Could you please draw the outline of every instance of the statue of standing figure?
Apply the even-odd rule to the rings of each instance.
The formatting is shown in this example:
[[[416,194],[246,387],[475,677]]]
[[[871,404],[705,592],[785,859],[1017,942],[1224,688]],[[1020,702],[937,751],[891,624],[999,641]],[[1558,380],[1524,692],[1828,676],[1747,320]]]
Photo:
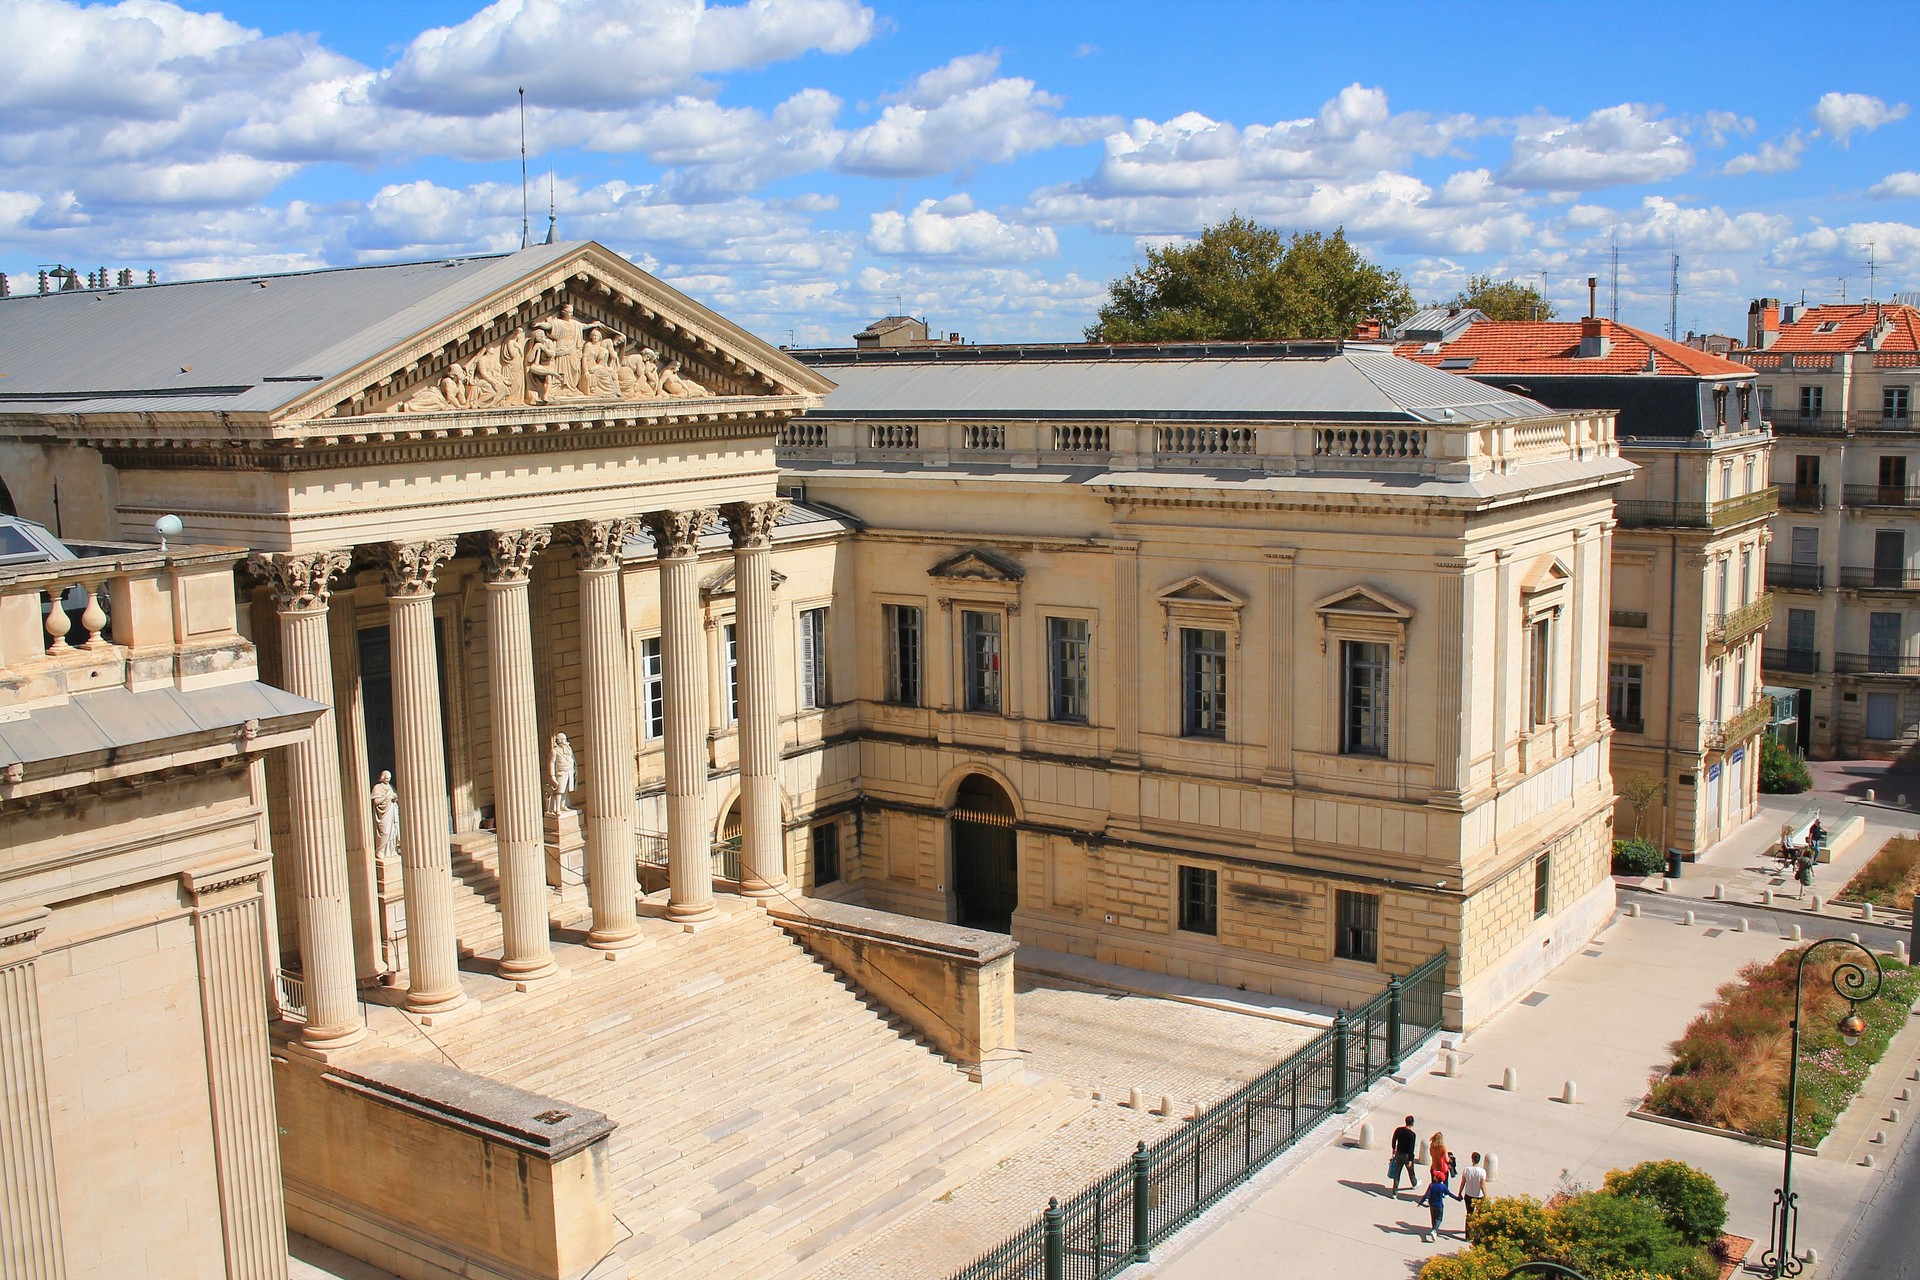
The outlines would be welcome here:
[[[557,732],[552,736],[548,765],[548,777],[553,791],[549,797],[547,813],[556,816],[573,812],[569,797],[577,785],[575,754],[565,732]]]
[[[377,857],[400,857],[400,806],[397,792],[393,785],[391,771],[382,770],[371,790],[371,801],[375,830]]]

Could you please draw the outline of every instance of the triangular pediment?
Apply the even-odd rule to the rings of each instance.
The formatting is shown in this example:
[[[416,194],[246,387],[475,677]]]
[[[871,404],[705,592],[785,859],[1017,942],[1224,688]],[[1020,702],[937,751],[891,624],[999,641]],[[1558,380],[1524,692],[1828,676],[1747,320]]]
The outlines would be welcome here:
[[[929,575],[937,578],[1016,583],[1024,578],[1025,570],[1009,557],[987,548],[971,548],[939,561],[929,569]]]
[[[703,582],[700,588],[701,598],[708,600],[729,598],[735,595],[735,571],[733,566],[729,565]],[[775,569],[770,571],[772,589],[777,591],[787,579],[784,573]]]
[[[1367,586],[1359,585],[1335,593],[1316,602],[1314,608],[1317,613],[1369,616],[1385,619],[1408,620],[1413,612],[1402,604]]]
[[[689,404],[750,398],[821,397],[833,383],[595,242],[586,242],[560,254],[527,251],[528,273],[475,301],[457,305],[406,341],[317,386],[281,411],[282,420],[377,416],[452,415],[541,408],[595,410],[628,403],[676,413]]]
[[[1157,598],[1164,604],[1181,604],[1239,608],[1245,605],[1246,597],[1203,575],[1192,575],[1161,591]]]
[[[1535,595],[1562,587],[1571,580],[1571,574],[1567,567],[1557,560],[1549,560],[1534,569],[1521,584],[1521,592],[1527,595]]]

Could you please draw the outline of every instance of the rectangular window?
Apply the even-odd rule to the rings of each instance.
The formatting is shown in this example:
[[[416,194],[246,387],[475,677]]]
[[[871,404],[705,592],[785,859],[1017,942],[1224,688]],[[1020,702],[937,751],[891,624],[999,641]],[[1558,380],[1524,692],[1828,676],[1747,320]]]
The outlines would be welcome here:
[[[1790,652],[1806,653],[1815,649],[1816,614],[1813,609],[1788,609],[1787,647]]]
[[[839,828],[837,823],[826,823],[812,828],[812,839],[814,882],[815,887],[839,882],[841,875],[838,834]]]
[[[641,701],[643,709],[643,738],[650,741],[664,738],[664,685],[661,655],[661,638],[656,636],[641,640]]]
[[[1609,662],[1608,715],[1614,727],[1621,731],[1638,733],[1644,731],[1643,708],[1644,668],[1640,663]]]
[[[1868,671],[1878,674],[1896,674],[1900,672],[1903,647],[1903,618],[1899,612],[1874,612],[1869,614]]]
[[[1757,464],[1755,458],[1749,457],[1744,462],[1745,492],[1751,493],[1756,491]]]
[[[1216,936],[1218,932],[1218,871],[1182,866],[1179,870],[1179,930]]]
[[[1342,753],[1387,756],[1389,692],[1388,646],[1384,643],[1343,641],[1341,645],[1342,663]]]
[[[1740,595],[1742,606],[1750,604],[1753,598],[1752,569],[1752,548],[1743,548],[1740,557]]]
[[[1907,474],[1907,459],[1905,455],[1882,455],[1879,460],[1879,502],[1898,505],[1903,503],[1906,496]]]
[[[1227,633],[1223,630],[1181,628],[1182,698],[1182,733],[1186,736],[1225,738],[1227,719]]]
[[[736,624],[729,623],[724,626],[723,633],[726,690],[727,694],[726,710],[727,724],[737,723],[739,706],[738,693],[738,653]]]
[[[1374,894],[1340,890],[1336,892],[1337,906],[1337,919],[1335,955],[1340,958],[1376,963],[1378,956],[1379,897]]]
[[[1049,716],[1051,720],[1085,723],[1089,719],[1088,690],[1089,627],[1085,619],[1050,616],[1046,619],[1049,669]]]
[[[1761,418],[1770,419],[1773,413],[1773,388],[1769,386],[1760,386],[1758,390]]]
[[[964,707],[968,712],[997,713],[1001,711],[1002,655],[1002,615],[996,612],[966,610],[961,613],[964,691]]]
[[[1538,919],[1547,915],[1550,908],[1551,896],[1551,855],[1542,855],[1534,862],[1534,893],[1533,904],[1534,918]]]
[[[800,706],[804,709],[814,709],[829,705],[830,698],[827,679],[827,609],[822,607],[802,610],[799,615]]]
[[[1536,725],[1546,724],[1551,720],[1552,664],[1552,644],[1551,619],[1543,618],[1530,627],[1530,700],[1531,722]],[[1724,604],[1725,565],[1722,561],[1722,587]]]
[[[922,628],[923,610],[920,606],[888,604],[883,606],[883,624],[885,635],[887,666],[885,701],[899,705],[916,707],[922,705]]]
[[[1721,473],[1721,499],[1728,499],[1734,496],[1734,470],[1732,461],[1727,461],[1722,464]]]
[[[1910,414],[1910,397],[1909,388],[1905,386],[1883,386],[1883,418],[1890,420],[1907,420]]]
[[[1800,412],[1801,418],[1806,419],[1816,418],[1821,414],[1823,405],[1823,389],[1816,385],[1806,385],[1799,388]]]
[[[1797,486],[1804,488],[1816,486],[1820,483],[1820,455],[1797,455],[1795,466],[1795,482]]]
[[[1728,560],[1723,556],[1717,562],[1716,614],[1723,615],[1729,611],[1729,582],[1730,568]]]
[[[1711,720],[1720,721],[1725,720],[1725,702],[1724,697],[1725,675],[1724,662],[1716,661],[1712,666],[1711,703]]]

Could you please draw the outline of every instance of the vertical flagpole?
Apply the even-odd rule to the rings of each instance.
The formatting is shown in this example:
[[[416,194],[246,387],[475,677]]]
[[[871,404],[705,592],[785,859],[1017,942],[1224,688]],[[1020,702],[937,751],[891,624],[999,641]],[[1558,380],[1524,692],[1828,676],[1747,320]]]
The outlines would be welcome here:
[[[520,129],[520,156],[522,164],[522,189],[523,205],[522,250],[530,246],[529,218],[527,187],[527,159],[526,134],[525,89],[521,87],[518,91],[519,97]]]

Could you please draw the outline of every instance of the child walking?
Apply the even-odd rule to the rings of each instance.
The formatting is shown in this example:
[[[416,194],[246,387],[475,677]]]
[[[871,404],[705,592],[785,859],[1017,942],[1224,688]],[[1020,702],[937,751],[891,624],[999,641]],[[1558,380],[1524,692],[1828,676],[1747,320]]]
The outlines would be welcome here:
[[[1446,1199],[1459,1199],[1442,1177],[1438,1168],[1432,1170],[1432,1176],[1421,1200],[1429,1209],[1431,1221],[1430,1229],[1422,1236],[1423,1242],[1431,1243],[1442,1228]]]

